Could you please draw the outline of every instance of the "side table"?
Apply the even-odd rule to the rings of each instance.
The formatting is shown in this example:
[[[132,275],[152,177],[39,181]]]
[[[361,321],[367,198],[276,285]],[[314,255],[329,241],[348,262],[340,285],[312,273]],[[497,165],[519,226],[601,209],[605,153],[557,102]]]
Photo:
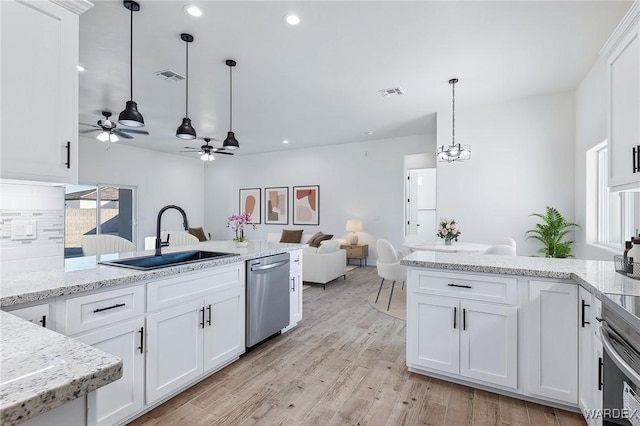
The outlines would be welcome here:
[[[368,244],[346,244],[340,246],[341,249],[345,249],[347,252],[347,264],[349,263],[349,259],[359,259],[360,263],[359,266],[362,267],[362,259],[367,267],[368,248]]]

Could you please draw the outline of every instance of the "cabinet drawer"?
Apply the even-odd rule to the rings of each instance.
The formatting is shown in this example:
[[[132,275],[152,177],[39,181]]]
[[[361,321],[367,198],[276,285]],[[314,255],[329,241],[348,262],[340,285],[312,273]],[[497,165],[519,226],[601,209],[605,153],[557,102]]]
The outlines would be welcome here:
[[[290,252],[290,271],[292,272],[296,272],[302,270],[302,260],[303,258],[301,249],[297,251],[294,251]]]
[[[64,300],[64,334],[73,335],[77,333],[145,314],[144,299],[144,284],[136,286],[103,292]]]
[[[414,292],[482,301],[487,301],[506,304],[517,304],[517,280],[513,278],[491,276],[493,275],[439,272],[419,270],[412,270],[410,280],[410,291]]]
[[[244,264],[237,264],[235,265],[208,269],[192,273],[180,274],[174,277],[156,281],[149,282],[147,285],[147,294],[148,312],[156,311],[162,309],[199,297],[203,296],[213,291],[224,290],[234,286],[241,285],[244,289]]]

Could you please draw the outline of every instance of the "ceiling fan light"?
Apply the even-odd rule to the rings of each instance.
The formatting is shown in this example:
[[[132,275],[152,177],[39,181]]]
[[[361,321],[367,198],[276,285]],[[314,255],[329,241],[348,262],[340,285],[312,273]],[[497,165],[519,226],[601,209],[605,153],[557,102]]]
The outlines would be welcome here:
[[[234,150],[239,148],[239,143],[236,139],[233,131],[229,131],[227,137],[223,142],[223,148],[225,149]]]
[[[190,140],[196,138],[196,130],[192,127],[190,118],[186,117],[182,119],[182,124],[177,128],[176,135],[178,138]]]
[[[119,114],[118,122],[123,125],[130,127],[144,127],[144,119],[142,115],[137,109],[137,105],[135,101],[130,100],[126,102],[126,106],[124,110]]]
[[[215,159],[215,157],[210,153],[205,153],[201,156],[201,160],[206,162],[207,161],[214,161]]]
[[[120,140],[118,136],[112,133],[112,134],[109,135],[109,141],[113,143],[116,142],[118,142]]]
[[[97,136],[96,139],[102,142],[107,142],[109,139],[109,133],[105,131],[101,131]]]

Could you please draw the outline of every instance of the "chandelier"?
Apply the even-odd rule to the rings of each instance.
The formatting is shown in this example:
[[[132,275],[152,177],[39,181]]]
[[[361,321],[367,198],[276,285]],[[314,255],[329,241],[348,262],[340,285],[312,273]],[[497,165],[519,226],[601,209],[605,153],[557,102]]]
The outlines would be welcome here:
[[[458,79],[454,78],[449,80],[449,82],[452,86],[452,143],[448,146],[442,145],[436,154],[439,161],[453,162],[456,161],[464,161],[470,159],[471,155],[471,150],[469,145],[456,144],[455,139],[455,85],[458,81]]]

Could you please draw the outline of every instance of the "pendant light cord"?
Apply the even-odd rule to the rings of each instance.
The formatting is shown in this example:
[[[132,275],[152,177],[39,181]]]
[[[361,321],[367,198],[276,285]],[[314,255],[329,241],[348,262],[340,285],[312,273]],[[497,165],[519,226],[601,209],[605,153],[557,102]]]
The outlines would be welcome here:
[[[131,5],[130,12],[130,100],[133,101],[133,15],[133,11],[134,7],[132,6]]]
[[[232,84],[232,71],[233,67],[231,66],[229,67],[230,71],[230,106],[229,111],[230,109],[230,120],[229,131],[232,131],[232,98],[233,100],[232,89],[233,85]]]
[[[188,112],[188,106],[189,86],[189,69],[188,52],[188,48],[189,42],[185,42],[186,44],[186,90],[185,113],[185,117],[189,117]]]
[[[453,82],[452,85],[452,113],[452,146],[455,146],[455,82]]]

